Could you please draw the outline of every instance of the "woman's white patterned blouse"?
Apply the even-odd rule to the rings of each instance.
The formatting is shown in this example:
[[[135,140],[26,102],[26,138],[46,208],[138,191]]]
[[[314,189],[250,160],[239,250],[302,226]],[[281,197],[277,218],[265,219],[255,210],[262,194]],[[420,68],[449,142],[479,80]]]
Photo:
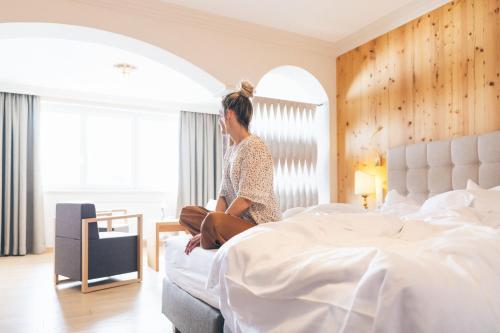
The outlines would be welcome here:
[[[224,157],[223,172],[222,182],[220,192],[220,196],[224,197],[228,206],[238,197],[246,198],[252,202],[251,206],[242,215],[243,218],[253,221],[257,224],[281,220],[281,213],[276,195],[273,188],[273,159],[265,143],[258,136],[250,135],[239,143],[228,147]]]

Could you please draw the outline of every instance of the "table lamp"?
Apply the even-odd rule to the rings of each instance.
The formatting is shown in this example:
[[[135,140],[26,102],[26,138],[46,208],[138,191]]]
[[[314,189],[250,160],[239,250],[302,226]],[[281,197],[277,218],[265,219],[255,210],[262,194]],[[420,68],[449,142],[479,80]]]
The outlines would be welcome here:
[[[355,171],[355,195],[361,195],[363,199],[363,207],[368,210],[368,206],[367,199],[368,195],[375,193],[375,176],[361,171]]]

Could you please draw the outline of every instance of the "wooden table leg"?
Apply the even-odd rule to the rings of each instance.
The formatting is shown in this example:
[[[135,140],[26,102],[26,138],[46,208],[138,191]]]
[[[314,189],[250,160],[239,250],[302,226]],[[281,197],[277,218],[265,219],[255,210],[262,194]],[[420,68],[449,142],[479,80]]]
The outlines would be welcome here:
[[[157,223],[156,227],[155,236],[155,269],[158,273],[159,269],[159,267],[160,243],[160,239],[159,235],[160,235],[159,225]]]

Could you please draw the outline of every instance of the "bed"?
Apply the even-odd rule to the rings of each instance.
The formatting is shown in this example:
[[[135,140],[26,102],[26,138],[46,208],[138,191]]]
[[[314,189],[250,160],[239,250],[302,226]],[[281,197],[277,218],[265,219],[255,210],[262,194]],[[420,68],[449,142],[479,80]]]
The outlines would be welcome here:
[[[164,249],[164,253],[169,253],[164,257],[165,265],[165,276],[172,282],[190,294],[215,308],[218,308],[218,296],[205,288],[208,281],[209,271],[215,255],[216,250],[208,250],[198,249],[194,251],[188,256],[184,254],[185,247],[191,237],[186,234],[171,237],[165,242]]]
[[[500,217],[495,207],[496,193],[481,189],[464,191],[469,180],[485,189],[500,185],[500,131],[488,134],[394,148],[388,152],[388,172],[389,188],[404,196],[395,209],[384,212],[364,212],[350,205],[330,204],[295,210],[295,214],[280,222],[253,228],[235,237],[217,251],[200,252],[191,261],[210,263],[200,269],[195,278],[187,278],[183,271],[192,268],[189,263],[166,259],[167,275],[164,281],[163,312],[181,332],[365,332],[416,332],[439,331],[468,332],[494,332],[500,330],[500,261]],[[186,240],[178,239],[166,245],[169,255],[180,252]]]
[[[188,333],[215,332],[224,332],[223,326],[224,320],[218,308],[218,301],[217,296],[206,289],[210,267],[217,250],[205,250],[200,248],[196,249],[187,257],[183,252],[190,237],[186,235],[179,236],[169,237],[164,244],[164,258],[165,276],[163,281],[162,302],[162,311],[174,325],[176,332]]]

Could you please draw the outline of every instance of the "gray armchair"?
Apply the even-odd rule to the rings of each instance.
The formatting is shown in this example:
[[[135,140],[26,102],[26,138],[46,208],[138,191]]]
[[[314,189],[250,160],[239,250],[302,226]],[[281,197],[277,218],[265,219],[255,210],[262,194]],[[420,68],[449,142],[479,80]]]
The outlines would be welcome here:
[[[56,205],[55,269],[55,284],[59,283],[59,276],[65,276],[71,280],[82,281],[81,291],[85,293],[142,281],[142,214],[97,217],[94,204],[83,204],[61,203]],[[97,222],[128,219],[133,217],[137,222],[137,235],[119,232],[99,232]],[[95,286],[89,287],[89,280],[123,274],[137,271],[137,278],[112,282]]]

